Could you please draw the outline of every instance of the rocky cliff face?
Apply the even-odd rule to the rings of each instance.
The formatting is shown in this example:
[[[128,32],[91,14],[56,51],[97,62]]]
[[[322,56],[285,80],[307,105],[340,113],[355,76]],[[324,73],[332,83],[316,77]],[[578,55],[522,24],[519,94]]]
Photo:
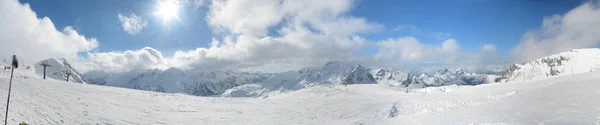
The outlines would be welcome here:
[[[406,83],[410,83],[409,74],[401,71],[395,71],[384,69],[374,69],[376,70],[371,70],[371,73],[374,78],[378,83],[387,84],[388,84],[392,86],[407,86]]]
[[[370,69],[365,68],[360,65],[356,65],[354,69],[343,78],[343,83],[346,84],[373,84],[377,83],[377,82],[372,75],[369,70]]]

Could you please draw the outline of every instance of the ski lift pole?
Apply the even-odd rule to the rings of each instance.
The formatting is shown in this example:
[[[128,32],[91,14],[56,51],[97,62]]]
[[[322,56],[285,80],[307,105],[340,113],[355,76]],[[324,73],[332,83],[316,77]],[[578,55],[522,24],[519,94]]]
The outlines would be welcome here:
[[[14,69],[13,67],[11,70],[11,74],[9,84],[8,95],[6,107],[5,120],[5,125],[7,125],[8,112],[10,99],[11,90],[12,80]]]
[[[8,95],[6,107],[5,118],[4,125],[7,125],[8,114],[10,98],[11,90],[12,80],[15,67],[16,68],[18,68],[18,61],[15,54],[14,56],[13,54],[13,59],[12,63],[11,74],[9,84]]]

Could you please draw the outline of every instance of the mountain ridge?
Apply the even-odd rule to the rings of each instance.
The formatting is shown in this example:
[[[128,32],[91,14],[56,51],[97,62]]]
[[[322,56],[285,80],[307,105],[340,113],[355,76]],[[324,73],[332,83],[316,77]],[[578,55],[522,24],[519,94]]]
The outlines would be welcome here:
[[[508,82],[523,81],[541,79],[558,76],[572,75],[576,74],[596,71],[600,70],[600,48],[587,48],[583,49],[575,49],[568,51],[555,54],[543,57],[530,62],[515,64],[510,65],[506,70],[504,75],[496,81],[501,82]]]

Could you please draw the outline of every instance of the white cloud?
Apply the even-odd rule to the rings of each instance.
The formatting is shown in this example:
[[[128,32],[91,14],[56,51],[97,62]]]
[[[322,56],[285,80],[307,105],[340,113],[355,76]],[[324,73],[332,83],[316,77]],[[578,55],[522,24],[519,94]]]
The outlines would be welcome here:
[[[81,70],[101,70],[119,72],[137,69],[178,67],[182,68],[235,69],[255,71],[282,71],[309,66],[322,65],[327,62],[336,60],[347,61],[356,61],[373,64],[386,59],[402,59],[412,61],[436,61],[445,65],[454,65],[467,57],[463,54],[459,43],[453,39],[448,39],[439,45],[427,45],[421,43],[413,37],[406,37],[378,42],[380,49],[376,56],[383,60],[376,60],[360,58],[352,54],[361,48],[373,43],[359,36],[359,34],[379,30],[382,26],[368,21],[364,18],[356,17],[346,14],[352,8],[352,0],[341,0],[319,1],[315,0],[303,1],[264,0],[248,2],[244,1],[233,1],[217,0],[210,2],[208,15],[206,19],[208,23],[218,34],[213,40],[210,47],[178,51],[169,57],[164,57],[160,51],[147,47],[137,50],[98,53],[90,51],[98,46],[97,40],[87,38],[79,34],[71,27],[67,27],[58,32],[48,17],[38,19],[28,5],[22,5],[13,0],[0,1],[0,16],[11,17],[0,21],[0,26],[5,27],[0,35],[2,45],[12,46],[0,46],[3,55],[9,55],[13,53],[24,56],[35,61],[49,57],[64,57],[70,60],[77,60],[75,65],[84,65],[90,68]],[[133,35],[138,33],[146,27],[147,23],[134,14],[127,16],[118,14],[124,30]],[[81,60],[77,53],[87,53],[86,59]]]
[[[484,44],[482,50],[486,52],[492,52],[496,51],[496,46],[493,44]]]
[[[460,44],[454,39],[448,39],[437,45],[430,45],[422,43],[413,37],[402,37],[400,38],[392,39],[376,42],[379,48],[374,57],[376,62],[374,64],[385,67],[394,67],[406,70],[416,70],[424,72],[431,72],[445,68],[462,68],[477,72],[483,72],[502,69],[503,65],[507,63],[498,53],[490,51],[468,51],[462,50]],[[394,63],[399,64],[400,62],[401,66],[389,65]]]
[[[392,60],[401,59],[409,61],[451,61],[455,59],[454,55],[458,55],[460,51],[460,46],[456,40],[452,39],[445,40],[440,46],[436,46],[428,45],[423,44],[413,37],[402,37],[404,38],[390,39],[376,43],[379,45],[379,52],[375,55],[375,59],[381,60],[382,59],[390,59]]]
[[[77,53],[90,51],[98,46],[98,42],[94,39],[87,38],[79,33],[69,26],[66,27],[60,31],[55,27],[52,21],[48,17],[38,18],[35,12],[30,7],[28,4],[21,4],[16,0],[0,0],[0,17],[6,17],[0,20],[0,46],[0,55],[3,57],[8,57],[11,55],[16,54],[21,61],[25,63],[35,63],[40,60],[52,57],[60,57],[76,61],[80,59]]]
[[[447,53],[452,53],[460,51],[461,48],[457,41],[454,39],[449,39],[447,40],[446,40],[442,43],[442,47],[440,48],[442,52]]]
[[[178,51],[174,53],[171,57],[165,58],[161,56],[149,56],[143,50],[120,52],[98,53],[90,53],[89,60],[93,60],[89,64],[102,69],[116,71],[123,69],[167,67],[217,69],[236,69],[256,71],[283,71],[308,66],[321,65],[334,60],[351,60],[353,57],[352,53],[366,44],[366,40],[356,34],[369,32],[381,29],[380,25],[367,22],[365,18],[354,17],[346,14],[351,8],[353,0],[334,0],[322,1],[318,0],[298,1],[270,0],[239,1],[235,0],[212,0],[208,6],[209,10],[206,18],[208,25],[212,27],[218,35],[214,37],[210,47]],[[134,58],[151,58],[162,61],[146,61]],[[273,30],[278,35],[270,35]]]
[[[144,20],[140,17],[132,13],[128,16],[118,13],[118,17],[124,31],[129,34],[131,35],[135,35],[137,34],[145,28],[147,27],[148,22]]]
[[[267,33],[268,28],[274,26],[282,20],[283,14],[281,11],[280,6],[281,2],[278,0],[255,0],[251,1],[241,0],[214,0],[210,6],[210,11],[207,17],[208,24],[214,27],[221,32],[228,31],[239,34],[246,34],[265,36]]]
[[[100,70],[115,72],[119,72],[128,71],[134,69],[159,68],[166,68],[165,61],[162,55],[159,51],[149,47],[146,47],[139,50],[119,52],[94,53],[88,53],[89,60],[87,60],[86,65],[89,66],[90,70]]]
[[[521,62],[528,61],[545,56],[573,49],[591,47],[597,46],[600,41],[600,15],[600,9],[596,3],[585,3],[571,10],[563,15],[555,15],[545,18],[540,29],[533,31],[526,32],[517,46],[513,49],[511,54],[516,60]]]

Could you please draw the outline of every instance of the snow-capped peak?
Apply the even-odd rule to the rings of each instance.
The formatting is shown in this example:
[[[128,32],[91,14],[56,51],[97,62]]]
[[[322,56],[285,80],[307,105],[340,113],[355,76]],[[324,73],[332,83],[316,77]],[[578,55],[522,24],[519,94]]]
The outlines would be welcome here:
[[[322,68],[324,71],[332,73],[341,73],[343,74],[351,72],[356,66],[361,66],[357,64],[353,64],[346,62],[337,61],[333,61],[326,64]]]
[[[454,73],[456,74],[460,74],[461,75],[469,73],[467,70],[461,68],[457,68]]]
[[[444,74],[448,74],[451,73],[449,69],[445,68],[446,69],[440,70],[436,73]]]

